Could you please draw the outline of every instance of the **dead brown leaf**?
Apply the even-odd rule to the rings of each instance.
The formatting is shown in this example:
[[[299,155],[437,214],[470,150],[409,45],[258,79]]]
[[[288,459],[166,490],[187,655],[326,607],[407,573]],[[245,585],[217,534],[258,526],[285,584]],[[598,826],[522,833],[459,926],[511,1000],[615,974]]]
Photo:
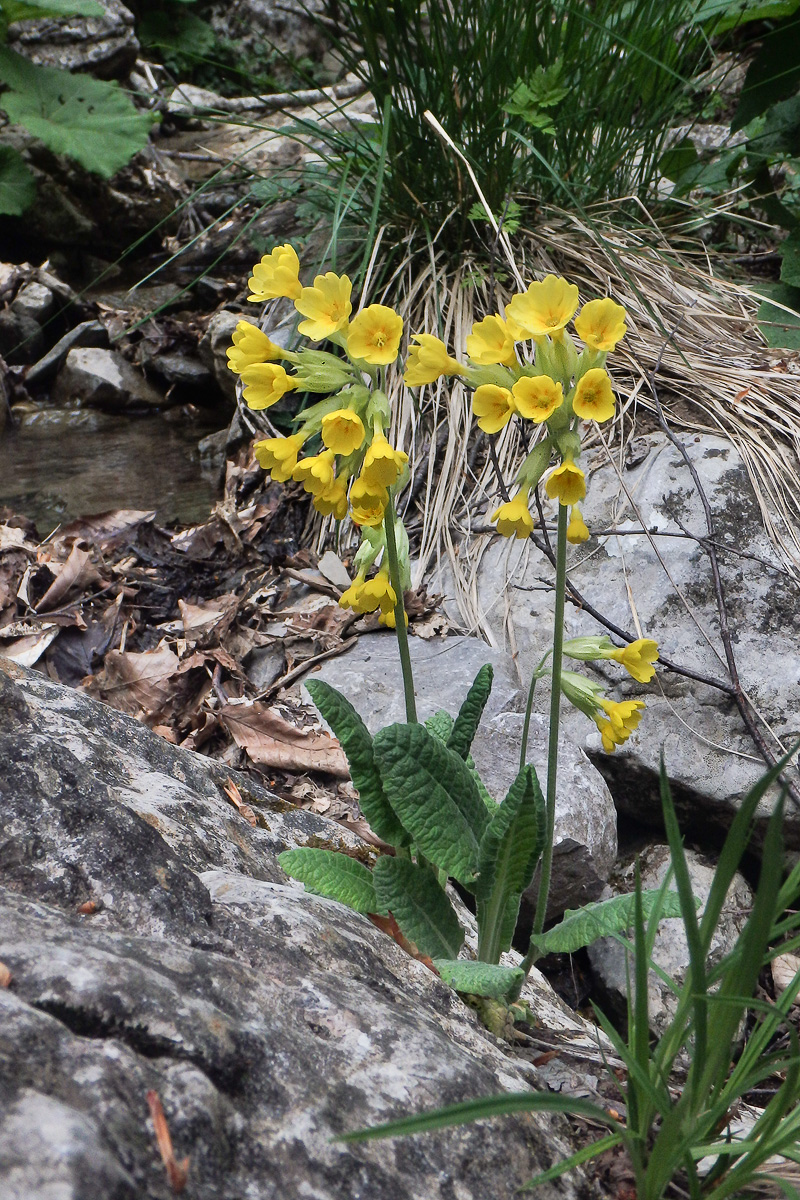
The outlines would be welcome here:
[[[16,639],[2,650],[3,655],[22,666],[33,667],[51,643],[58,635],[60,628],[56,625],[43,628],[40,632]]]
[[[230,592],[216,597],[213,601],[200,604],[191,604],[182,600],[177,601],[181,617],[186,641],[201,646],[220,641],[227,632],[234,620],[241,605],[240,599]]]
[[[185,1188],[188,1178],[189,1160],[187,1156],[180,1164],[175,1157],[172,1142],[162,1104],[158,1095],[153,1089],[145,1094],[154,1128],[157,1143],[167,1174],[172,1191],[176,1194],[181,1193]]]
[[[233,780],[229,778],[226,783],[223,790],[231,802],[237,809],[241,816],[254,828],[257,824],[257,819],[255,814],[251,807],[245,803],[238,787]]]
[[[91,564],[91,556],[84,544],[76,541],[73,545],[68,558],[64,564],[52,562],[48,564],[49,569],[55,576],[54,580],[35,606],[35,612],[44,612],[57,608],[61,601],[73,587],[79,587],[84,583],[89,582],[91,577],[97,578],[97,572]]]
[[[130,537],[133,531],[142,524],[155,521],[156,511],[134,510],[111,510],[105,512],[77,519],[60,528],[59,537],[65,540],[71,538],[84,541],[99,546],[106,546]]]
[[[0,962],[0,987],[6,988],[10,986],[13,978],[12,974],[8,967],[4,963]]]
[[[301,771],[312,770],[326,772],[340,778],[350,778],[346,759],[338,742],[325,732],[301,730],[287,721],[273,710],[257,702],[239,705],[230,704],[219,710],[219,717],[241,749],[245,750],[254,763],[288,771]]]
[[[103,671],[86,681],[84,686],[89,693],[99,697],[119,710],[149,721],[163,722],[167,716],[185,708],[198,689],[196,678],[189,669],[183,670],[178,658],[172,651],[162,644],[153,650],[144,652],[110,651],[106,654]],[[204,671],[202,677],[207,683],[207,675]]]

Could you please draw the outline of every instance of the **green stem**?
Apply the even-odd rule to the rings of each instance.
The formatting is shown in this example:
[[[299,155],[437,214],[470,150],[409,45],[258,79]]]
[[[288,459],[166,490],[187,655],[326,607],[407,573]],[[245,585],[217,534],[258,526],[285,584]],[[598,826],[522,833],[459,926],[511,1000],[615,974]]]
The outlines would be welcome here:
[[[520,966],[526,975],[539,956],[532,938],[543,932],[552,871],[556,797],[561,690],[560,685],[563,653],[568,509],[567,505],[559,504],[557,534],[554,627],[552,653],[552,681],[548,749],[548,771],[546,801],[546,831],[545,844],[541,862],[541,872],[530,947]]]
[[[398,647],[402,670],[407,723],[417,723],[417,718],[413,678],[403,600],[403,592],[395,534],[395,510],[393,498],[390,490],[388,503],[384,516],[384,528],[391,583],[396,595],[396,602],[394,610]]]
[[[521,740],[519,771],[523,770],[526,764],[530,724],[535,687],[542,674],[544,665],[552,650],[548,650],[539,663],[532,676],[528,694]]]

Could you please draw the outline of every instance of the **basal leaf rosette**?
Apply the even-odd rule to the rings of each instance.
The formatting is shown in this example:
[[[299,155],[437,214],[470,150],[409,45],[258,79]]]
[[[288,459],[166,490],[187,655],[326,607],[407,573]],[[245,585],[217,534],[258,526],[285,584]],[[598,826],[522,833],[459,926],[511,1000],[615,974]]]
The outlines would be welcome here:
[[[253,269],[248,282],[248,301],[261,303],[282,298],[291,300],[300,318],[296,333],[309,344],[327,342],[336,352],[305,344],[291,351],[277,344],[254,323],[243,319],[237,324],[228,353],[228,367],[241,378],[243,400],[253,410],[267,410],[292,393],[316,393],[323,398],[303,410],[295,432],[288,436],[264,438],[254,443],[255,458],[275,482],[300,482],[319,514],[339,521],[348,516],[362,531],[362,543],[356,556],[356,578],[340,602],[363,613],[379,612],[383,623],[392,624],[398,597],[388,575],[384,524],[391,496],[407,479],[407,455],[388,440],[392,417],[383,374],[398,359],[404,320],[386,304],[369,304],[354,315],[351,279],[331,271],[316,275],[310,285],[302,285],[300,256],[288,243],[263,256]],[[400,559],[401,586],[409,587],[408,540],[401,523],[392,518]],[[366,577],[375,567],[375,578]]]

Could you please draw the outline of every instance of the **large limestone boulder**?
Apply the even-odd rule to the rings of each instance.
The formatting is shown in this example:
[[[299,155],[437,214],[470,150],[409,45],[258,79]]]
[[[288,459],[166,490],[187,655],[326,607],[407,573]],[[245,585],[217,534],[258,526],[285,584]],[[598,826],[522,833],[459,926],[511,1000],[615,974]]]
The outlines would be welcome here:
[[[363,917],[288,882],[274,859],[282,848],[311,841],[368,855],[368,848],[330,821],[292,809],[239,775],[239,787],[258,815],[255,828],[226,800],[222,789],[229,775],[223,766],[173,747],[130,718],[0,658],[0,960],[11,972],[10,986],[0,987],[0,1195],[10,1200],[56,1195],[64,1200],[167,1200],[173,1194],[156,1148],[146,1098],[154,1090],[163,1104],[177,1158],[190,1160],[188,1195],[226,1200],[369,1195],[377,1200],[509,1199],[525,1181],[568,1151],[562,1122],[529,1116],[387,1142],[347,1146],[330,1141],[345,1130],[469,1097],[536,1086],[540,1076],[531,1063],[511,1057],[452,992]],[[533,998],[544,1024],[568,1041],[582,1035],[578,1018],[565,1014],[539,978]],[[586,1192],[580,1174],[543,1187],[543,1197],[576,1197]]]

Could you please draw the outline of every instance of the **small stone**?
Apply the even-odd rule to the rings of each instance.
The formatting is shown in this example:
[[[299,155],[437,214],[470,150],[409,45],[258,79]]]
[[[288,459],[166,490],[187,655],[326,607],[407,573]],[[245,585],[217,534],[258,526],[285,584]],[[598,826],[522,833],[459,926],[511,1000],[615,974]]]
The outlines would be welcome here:
[[[55,297],[50,288],[40,283],[33,281],[21,288],[10,307],[15,313],[28,318],[40,324],[44,323],[52,313],[55,306]]]
[[[94,348],[78,348],[70,350],[56,380],[53,396],[57,403],[73,403],[77,400],[86,405],[114,412],[133,411],[158,407],[164,405],[164,397],[120,354],[113,350]]]
[[[63,363],[68,351],[76,347],[106,347],[108,343],[108,335],[103,325],[98,320],[88,320],[76,326],[61,338],[51,349],[28,370],[25,379],[26,387],[46,382],[54,376]]]

